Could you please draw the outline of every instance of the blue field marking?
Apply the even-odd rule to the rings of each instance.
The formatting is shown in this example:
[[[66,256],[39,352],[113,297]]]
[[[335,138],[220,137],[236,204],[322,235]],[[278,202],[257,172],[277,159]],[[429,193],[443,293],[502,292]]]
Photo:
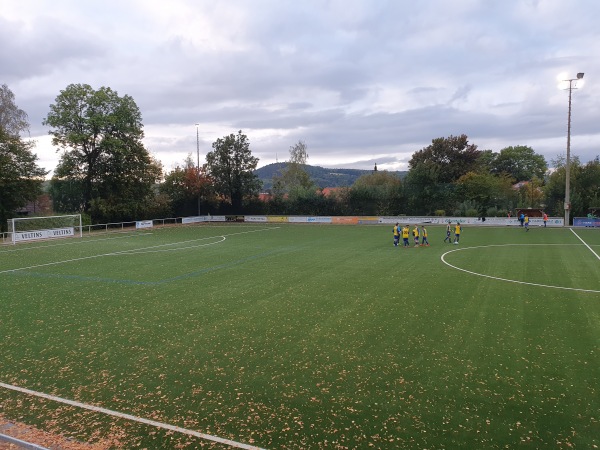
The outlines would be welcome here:
[[[272,255],[290,252],[291,247],[288,247],[260,253],[218,265],[204,268],[190,272],[171,277],[153,281],[145,281],[129,279],[118,279],[101,277],[66,274],[31,272],[24,271],[12,272],[11,275],[36,278],[50,278],[90,282],[109,283],[131,285],[154,286],[158,286],[173,282],[196,277],[213,272],[230,268],[242,265],[248,262],[264,258]]]
[[[0,270],[0,275],[10,273],[12,274],[23,271],[30,271],[38,268],[64,264],[105,257],[129,255],[135,255],[147,253],[152,253],[181,251],[223,243],[230,236],[273,230],[278,228],[265,228],[257,230],[246,231],[225,235],[205,237],[183,241],[155,245],[141,248],[118,251],[108,253],[85,256],[61,261],[55,261],[28,266],[9,269],[4,270]],[[211,239],[221,239],[217,241],[206,243],[202,242]],[[194,242],[194,245],[188,245],[184,247],[172,247],[184,244],[190,244]]]

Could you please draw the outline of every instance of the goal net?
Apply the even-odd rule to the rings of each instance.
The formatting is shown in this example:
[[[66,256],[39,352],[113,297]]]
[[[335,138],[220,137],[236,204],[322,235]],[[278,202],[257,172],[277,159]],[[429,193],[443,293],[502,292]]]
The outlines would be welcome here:
[[[46,217],[32,217],[14,218],[8,220],[8,228],[11,238],[12,244],[25,241],[71,237],[82,237],[82,225],[81,214],[75,215],[48,216]]]

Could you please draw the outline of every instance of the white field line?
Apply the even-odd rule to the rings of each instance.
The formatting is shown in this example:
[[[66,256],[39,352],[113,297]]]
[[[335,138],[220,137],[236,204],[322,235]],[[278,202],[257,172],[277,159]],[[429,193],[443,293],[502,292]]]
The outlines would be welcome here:
[[[600,256],[581,238],[573,229],[574,228],[570,228],[571,231],[594,255],[600,260]]]
[[[111,416],[129,420],[159,428],[164,429],[191,436],[231,446],[237,448],[255,450],[263,450],[258,447],[207,434],[160,422],[139,417],[105,408],[79,402],[55,396],[0,382],[0,387],[11,390],[61,403]]]
[[[0,253],[6,253],[33,250],[43,249],[52,247],[83,244],[92,243],[109,240],[124,239],[132,237],[152,235],[152,232],[148,232],[140,233],[139,232],[134,234],[133,233],[123,236],[95,239],[87,238],[85,237],[73,242],[66,242],[47,245],[43,245],[28,247],[18,248],[6,250],[0,250]]]
[[[575,245],[573,244],[499,244],[495,245],[479,246],[454,249],[449,251],[441,255],[441,259],[443,263],[454,269],[473,275],[496,280],[519,284],[556,289],[576,291],[583,292],[600,293],[600,290],[583,289],[541,284],[496,277],[467,270],[453,265],[445,260],[446,255],[458,251],[482,248],[494,247],[515,246],[530,245],[535,246],[558,245]]]
[[[227,237],[237,235],[257,232],[262,231],[270,231],[278,228],[272,228],[268,229],[262,229],[229,234],[227,235],[215,236],[164,244],[141,248],[108,253],[77,258],[47,263],[12,269],[8,269],[0,272],[0,274],[8,273],[61,264],[109,256],[117,256],[133,254],[138,254],[163,251],[184,250],[217,244],[225,241]],[[178,245],[181,244],[201,241],[219,238],[221,239],[218,241],[204,244],[200,244],[172,249],[153,250],[161,247]]]
[[[0,271],[0,274],[8,273],[31,269],[48,266],[64,264],[79,261],[109,256],[115,256],[131,254],[135,252],[143,253],[142,252],[145,248],[135,250],[126,250],[122,251],[83,257],[66,260],[58,261],[19,268]],[[223,240],[207,244],[200,244],[193,247],[210,245],[224,241],[225,237],[221,236]],[[145,249],[151,249],[149,248],[159,247],[163,245],[177,245],[174,243],[172,244],[164,244],[157,246],[148,247]],[[202,238],[205,239],[210,239],[208,238]],[[191,242],[189,241],[183,241],[186,242]],[[185,247],[188,248],[193,248],[191,247]]]
[[[7,442],[11,444],[15,444],[17,449],[36,450],[51,450],[46,447],[39,446],[39,445],[28,442],[0,433],[0,442]],[[13,448],[10,445],[9,448]]]

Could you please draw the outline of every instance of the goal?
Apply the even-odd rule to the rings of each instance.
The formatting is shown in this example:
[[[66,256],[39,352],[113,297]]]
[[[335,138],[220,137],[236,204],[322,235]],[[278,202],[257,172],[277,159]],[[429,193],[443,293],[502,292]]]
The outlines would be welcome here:
[[[13,244],[20,242],[45,239],[50,239],[70,237],[82,237],[82,224],[81,213],[74,215],[49,216],[43,217],[27,217],[8,219],[8,226],[9,233]]]

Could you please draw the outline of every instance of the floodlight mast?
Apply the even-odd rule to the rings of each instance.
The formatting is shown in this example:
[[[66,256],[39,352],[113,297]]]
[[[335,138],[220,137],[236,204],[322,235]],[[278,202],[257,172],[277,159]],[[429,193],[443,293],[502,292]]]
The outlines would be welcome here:
[[[199,159],[199,122],[194,125],[196,126],[197,142],[197,174],[198,178],[200,178]],[[201,198],[200,191],[198,192],[197,207],[197,212],[198,216],[200,216],[201,208]]]
[[[565,168],[566,173],[565,178],[565,190],[564,213],[564,226],[570,226],[570,211],[571,207],[570,202],[570,148],[571,126],[572,95],[572,90],[578,88],[573,86],[573,81],[581,80],[584,76],[584,73],[577,73],[577,77],[573,79],[563,80],[569,82],[569,86],[568,117],[567,140],[566,165]]]

